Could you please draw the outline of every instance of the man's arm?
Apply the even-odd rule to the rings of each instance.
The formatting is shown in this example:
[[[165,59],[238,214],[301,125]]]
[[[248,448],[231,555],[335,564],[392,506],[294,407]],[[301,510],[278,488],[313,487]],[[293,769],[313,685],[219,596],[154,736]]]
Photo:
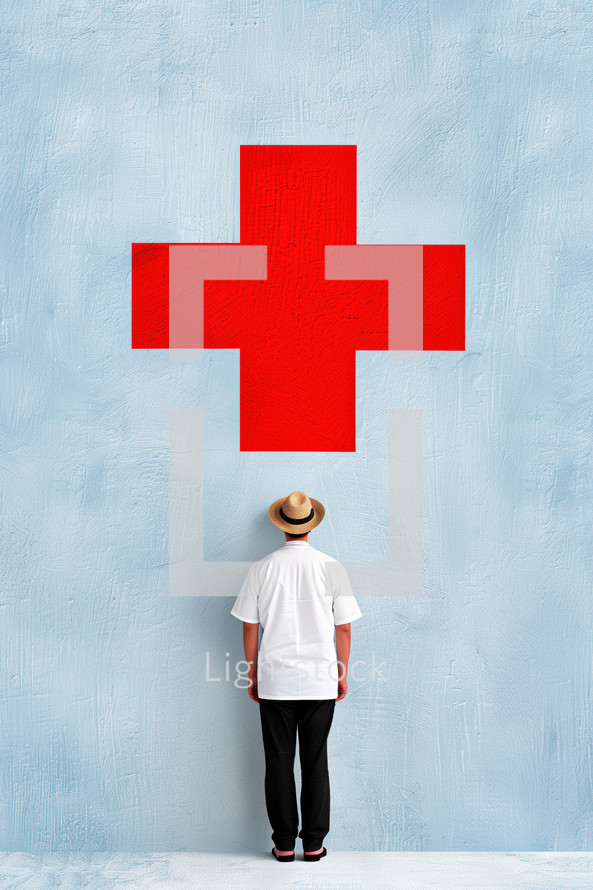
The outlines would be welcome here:
[[[245,655],[245,659],[248,663],[249,679],[249,695],[254,701],[258,702],[257,675],[258,644],[259,636],[259,623],[243,622],[243,639]]]
[[[348,663],[351,645],[351,623],[335,625],[335,631],[336,647],[338,666],[338,696],[335,701],[341,700],[346,695],[347,689],[347,677]]]

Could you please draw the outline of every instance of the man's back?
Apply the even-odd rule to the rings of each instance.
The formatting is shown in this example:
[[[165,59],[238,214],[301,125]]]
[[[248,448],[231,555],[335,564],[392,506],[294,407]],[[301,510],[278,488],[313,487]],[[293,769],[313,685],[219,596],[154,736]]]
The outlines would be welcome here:
[[[267,699],[335,699],[338,693],[338,669],[334,638],[334,626],[356,620],[362,614],[354,597],[345,569],[336,559],[323,553],[302,540],[289,540],[281,547],[251,566],[231,613],[242,621],[261,624],[263,630],[258,661],[258,696]]]

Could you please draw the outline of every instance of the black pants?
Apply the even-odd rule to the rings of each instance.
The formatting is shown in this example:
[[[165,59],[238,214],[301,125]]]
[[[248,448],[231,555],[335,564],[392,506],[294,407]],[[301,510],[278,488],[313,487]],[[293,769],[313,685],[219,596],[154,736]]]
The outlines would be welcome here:
[[[323,700],[279,700],[259,699],[265,758],[265,793],[268,816],[273,830],[272,838],[277,849],[287,851],[294,849],[299,824],[294,773],[294,762],[298,730],[299,749],[302,783],[300,800],[301,806],[302,827],[298,836],[302,839],[304,852],[320,849],[330,826],[330,790],[327,753],[327,739],[334,715],[335,699]]]

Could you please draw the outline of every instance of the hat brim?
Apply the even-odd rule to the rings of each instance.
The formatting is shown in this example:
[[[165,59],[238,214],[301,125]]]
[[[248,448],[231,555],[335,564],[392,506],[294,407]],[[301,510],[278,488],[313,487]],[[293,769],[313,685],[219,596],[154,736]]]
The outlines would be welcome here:
[[[309,496],[314,513],[314,517],[310,522],[301,524],[294,524],[288,523],[280,516],[280,509],[287,496],[280,498],[271,504],[268,511],[270,520],[279,528],[289,533],[298,535],[303,534],[313,529],[319,525],[323,519],[325,514],[325,508],[321,502]]]

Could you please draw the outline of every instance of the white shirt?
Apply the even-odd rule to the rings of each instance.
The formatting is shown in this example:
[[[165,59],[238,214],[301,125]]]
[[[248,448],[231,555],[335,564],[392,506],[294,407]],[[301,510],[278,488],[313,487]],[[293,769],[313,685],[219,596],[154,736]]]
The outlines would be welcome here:
[[[268,699],[335,699],[338,694],[338,676],[344,669],[338,666],[333,626],[352,622],[362,615],[354,596],[346,571],[338,561],[314,548],[306,541],[292,540],[251,566],[230,614],[245,622],[261,623],[263,630],[257,664],[258,697]]]

